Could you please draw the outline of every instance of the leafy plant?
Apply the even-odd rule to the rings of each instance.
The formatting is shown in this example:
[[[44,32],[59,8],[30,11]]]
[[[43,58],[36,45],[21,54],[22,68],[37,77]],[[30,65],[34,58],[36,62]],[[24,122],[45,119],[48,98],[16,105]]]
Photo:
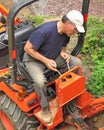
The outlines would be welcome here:
[[[104,23],[99,19],[94,17],[90,17],[88,21],[87,27],[88,26],[87,34],[86,36],[84,45],[82,49],[82,54],[84,54],[85,59],[84,58],[84,63],[86,61],[87,66],[88,65],[92,72],[92,74],[87,87],[90,92],[95,95],[104,95]],[[86,59],[87,57],[87,60],[85,60]]]
[[[90,92],[95,95],[99,95],[98,96],[104,95],[104,62],[98,61],[98,65],[93,68],[92,75],[89,81],[89,83],[87,87]]]
[[[31,20],[36,23],[34,24],[37,26],[43,23],[44,21],[45,16],[33,16],[35,17],[31,16],[28,16],[30,20]]]
[[[90,17],[88,21],[87,27],[88,25],[87,34],[85,40],[84,47],[82,49],[82,53],[87,54],[89,54],[90,58],[92,58],[92,53],[94,52],[95,54],[95,51],[99,52],[99,48],[104,47],[104,23],[99,20],[98,18]]]

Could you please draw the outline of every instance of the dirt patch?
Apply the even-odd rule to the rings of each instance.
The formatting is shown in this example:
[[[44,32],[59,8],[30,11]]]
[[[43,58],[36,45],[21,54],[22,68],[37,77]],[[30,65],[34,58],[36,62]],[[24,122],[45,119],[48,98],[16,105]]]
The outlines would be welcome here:
[[[46,0],[42,1],[44,0],[39,0],[39,1],[33,4],[32,3],[32,7],[34,14],[41,15],[47,15],[58,16],[62,16],[68,12],[69,11],[73,9],[77,9],[77,10],[81,11],[82,5],[83,0],[64,0],[64,3],[63,0]],[[103,9],[104,5],[104,0],[90,0],[89,11],[89,15],[100,17],[104,17],[104,7]]]
[[[32,5],[30,10],[30,6],[26,7],[21,11],[21,15],[24,16],[24,14],[33,14],[32,12],[34,12],[34,14],[40,15],[44,14],[42,15],[50,14],[48,15],[58,16],[62,16],[64,12],[64,15],[68,10],[75,9],[80,9],[82,5],[81,2],[82,4],[82,0],[71,0],[73,1],[69,0],[65,0],[63,3],[63,0],[60,0],[60,2],[57,0],[52,1],[50,0],[44,0],[44,2],[41,0],[39,0],[38,5],[36,1],[36,6],[35,4],[33,9],[36,11],[31,11],[31,10],[33,6]],[[96,16],[100,18],[103,17],[104,19],[104,0],[90,0],[89,11],[89,15]],[[10,9],[13,5],[13,3],[14,5],[13,0],[8,0],[8,3],[7,0],[1,0],[0,3],[2,3],[6,8]]]
[[[103,128],[101,130],[104,130],[104,111],[103,112],[100,112],[96,114],[94,116],[88,119],[86,119],[86,123],[89,124],[89,126],[90,126],[91,130],[99,130],[97,128]],[[99,129],[100,130],[100,129]]]

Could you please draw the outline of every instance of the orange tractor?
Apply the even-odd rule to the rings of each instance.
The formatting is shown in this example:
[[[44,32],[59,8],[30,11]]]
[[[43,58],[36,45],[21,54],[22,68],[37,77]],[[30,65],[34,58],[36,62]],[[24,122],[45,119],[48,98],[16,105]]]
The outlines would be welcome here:
[[[8,33],[4,34],[7,35],[3,38],[2,42],[8,42],[9,56],[9,64],[5,63],[0,66],[0,120],[1,126],[3,130],[60,130],[94,130],[94,128],[90,128],[85,120],[91,117],[97,113],[104,110],[104,98],[95,98],[86,90],[85,83],[85,79],[81,72],[81,68],[78,66],[64,73],[59,76],[58,73],[55,73],[48,70],[44,72],[47,78],[47,94],[49,97],[50,110],[52,115],[52,123],[46,124],[41,120],[40,103],[39,98],[35,91],[34,92],[33,82],[26,69],[22,61],[23,56],[24,52],[24,45],[30,34],[35,28],[33,24],[34,23],[26,22],[25,23],[21,22],[17,25],[14,24],[15,17],[19,10],[25,6],[32,3],[38,0],[27,0],[23,1],[21,0],[15,5],[13,7],[9,12],[7,20]],[[73,50],[71,54],[73,55],[77,55],[81,49],[84,42],[84,37],[86,33],[84,34],[78,34],[78,42],[76,46]],[[84,26],[86,31],[86,24],[88,16],[88,12],[89,4],[90,0],[83,0],[82,9],[82,13],[84,17]],[[0,60],[1,63],[6,58],[4,55],[4,59]],[[104,128],[97,128],[97,130],[103,130]],[[79,71],[76,75],[75,70]]]

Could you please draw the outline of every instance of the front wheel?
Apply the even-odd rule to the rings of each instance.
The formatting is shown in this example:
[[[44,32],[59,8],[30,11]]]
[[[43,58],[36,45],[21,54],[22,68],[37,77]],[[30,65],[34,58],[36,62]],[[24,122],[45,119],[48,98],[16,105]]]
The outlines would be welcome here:
[[[3,93],[3,94],[0,95],[0,119],[1,121],[0,126],[2,130],[37,130],[39,124],[38,120],[34,117],[27,117],[25,113],[22,111],[21,110],[7,95]]]

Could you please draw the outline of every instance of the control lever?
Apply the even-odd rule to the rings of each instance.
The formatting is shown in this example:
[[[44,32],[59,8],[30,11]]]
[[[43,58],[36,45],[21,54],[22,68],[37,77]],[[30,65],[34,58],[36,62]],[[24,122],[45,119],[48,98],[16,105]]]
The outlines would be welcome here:
[[[57,72],[60,76],[61,74],[61,73],[57,68]],[[68,62],[67,65],[69,71],[70,69],[70,67]]]

